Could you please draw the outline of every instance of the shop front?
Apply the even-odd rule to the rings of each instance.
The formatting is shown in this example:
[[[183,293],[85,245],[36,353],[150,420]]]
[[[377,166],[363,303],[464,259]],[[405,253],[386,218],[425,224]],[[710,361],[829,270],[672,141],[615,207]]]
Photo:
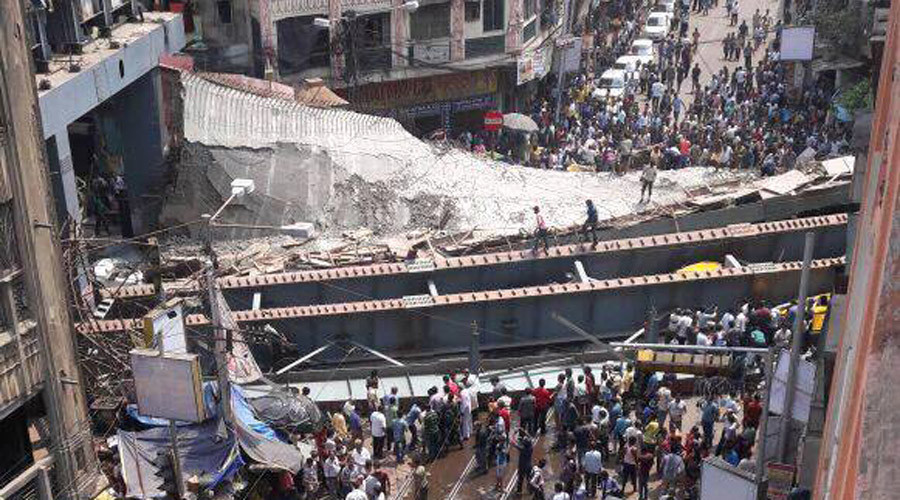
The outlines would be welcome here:
[[[356,102],[359,108],[375,114],[390,116],[398,120],[413,134],[422,137],[441,131],[449,132],[451,138],[466,130],[474,132],[484,129],[484,112],[501,107],[497,70],[479,70],[419,78],[392,81],[358,87]]]

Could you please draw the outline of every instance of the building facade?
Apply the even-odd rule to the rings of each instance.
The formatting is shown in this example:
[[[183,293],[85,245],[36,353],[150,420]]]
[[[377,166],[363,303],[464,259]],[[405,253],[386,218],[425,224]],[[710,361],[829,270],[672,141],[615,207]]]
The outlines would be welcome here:
[[[0,437],[0,498],[81,499],[92,498],[106,485],[95,455],[87,403],[77,360],[73,326],[69,313],[68,283],[62,267],[59,234],[54,223],[54,211],[33,71],[38,59],[50,53],[36,48],[26,27],[29,19],[23,1],[8,1],[0,11]],[[56,2],[55,16],[74,6]],[[52,29],[40,37],[54,34]]]
[[[897,314],[900,309],[900,211],[900,169],[896,168],[900,160],[900,81],[896,76],[900,70],[900,4],[894,2],[885,32],[875,108],[867,154],[857,159],[859,173],[854,176],[854,199],[860,202],[860,213],[851,222],[855,240],[848,265],[849,286],[839,314],[838,328],[833,339],[837,346],[835,364],[828,393],[826,419],[822,435],[815,480],[814,499],[890,498],[896,496],[899,478],[896,446],[900,425],[893,416],[900,410],[898,391],[900,380],[897,363],[900,359]]]
[[[247,72],[297,86],[309,78],[320,78],[330,87],[338,90],[357,110],[396,117],[413,132],[423,134],[439,129],[453,131],[483,126],[483,112],[494,109],[518,110],[535,87],[534,82],[550,72],[555,40],[562,31],[563,12],[570,2],[557,0],[420,0],[414,10],[402,0],[227,0],[231,10],[250,13],[253,53]],[[207,36],[210,25],[222,22],[219,13],[195,10],[193,26],[203,26],[203,44],[230,45],[235,53],[244,42],[239,35],[230,41]],[[195,58],[206,60],[199,50],[188,49]],[[207,68],[218,71],[229,70],[220,66]]]

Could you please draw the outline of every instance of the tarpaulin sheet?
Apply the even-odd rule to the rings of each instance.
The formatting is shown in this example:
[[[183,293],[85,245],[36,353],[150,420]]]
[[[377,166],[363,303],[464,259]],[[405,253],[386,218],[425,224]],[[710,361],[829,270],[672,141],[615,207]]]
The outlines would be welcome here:
[[[298,448],[280,440],[274,430],[256,417],[253,409],[245,398],[243,389],[235,385],[232,389],[232,408],[235,419],[235,428],[241,447],[253,460],[267,465],[271,467],[288,470],[295,474],[300,470],[303,460],[303,455]]]
[[[216,482],[226,479],[241,466],[234,461],[240,460],[240,454],[235,452],[235,442],[232,434],[226,439],[217,439],[217,425],[215,421],[208,421],[203,424],[177,427],[179,455],[183,477],[211,475]],[[137,432],[118,430],[120,459],[127,497],[149,498],[164,495],[159,489],[162,481],[156,476],[157,468],[154,464],[158,452],[171,450],[171,442],[168,427],[156,427]]]
[[[283,442],[272,428],[257,417],[255,411],[246,398],[243,389],[237,385],[231,385],[232,409],[235,429],[240,447],[253,460],[271,467],[298,473],[302,465],[304,454],[296,446]],[[217,409],[214,396],[216,389],[216,382],[207,382],[204,386],[204,397],[207,407],[207,415],[212,416],[204,424],[179,426],[179,433],[199,427],[217,429]],[[138,414],[136,410],[128,413],[145,426],[153,427],[152,431],[161,431],[168,437],[167,420],[147,417]],[[216,439],[215,432],[209,439]],[[150,459],[155,459],[155,450]]]

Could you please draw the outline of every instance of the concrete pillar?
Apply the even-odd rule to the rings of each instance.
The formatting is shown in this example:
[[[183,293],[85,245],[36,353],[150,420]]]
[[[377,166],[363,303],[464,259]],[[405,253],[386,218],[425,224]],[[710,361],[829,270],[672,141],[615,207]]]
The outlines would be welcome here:
[[[263,77],[272,80],[277,79],[279,72],[277,54],[277,31],[275,22],[272,17],[270,2],[258,2],[259,27],[260,31],[262,59]],[[252,45],[248,48],[252,52],[254,49]]]
[[[523,43],[523,31],[524,25],[523,0],[508,0],[508,20],[505,45],[506,53],[517,53],[521,51]]]
[[[404,67],[408,65],[408,52],[407,43],[408,39],[409,13],[400,7],[403,5],[404,0],[393,0],[394,9],[391,15],[391,21],[392,65],[394,67]]]
[[[64,130],[53,135],[56,149],[56,156],[59,162],[59,169],[60,181],[64,198],[64,204],[69,218],[76,223],[82,222],[82,212],[78,197],[77,185],[68,133],[68,131]]]
[[[343,36],[341,18],[342,13],[341,4],[341,0],[328,0],[328,13],[331,24],[330,36],[331,46],[331,71],[332,85],[343,80],[345,64],[341,40]]]
[[[451,0],[450,23],[450,31],[451,35],[450,46],[450,61],[463,61],[465,58],[465,0]]]

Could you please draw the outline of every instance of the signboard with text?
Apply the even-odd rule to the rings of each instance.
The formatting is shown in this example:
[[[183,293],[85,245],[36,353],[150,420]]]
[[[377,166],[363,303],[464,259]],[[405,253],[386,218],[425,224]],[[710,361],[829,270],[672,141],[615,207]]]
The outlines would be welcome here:
[[[461,73],[454,73],[430,77],[396,80],[361,86],[357,90],[357,102],[376,108],[385,109],[406,107],[421,104],[448,101],[457,101],[463,99],[497,92],[498,86],[497,72],[492,70],[483,70]]]
[[[489,111],[485,113],[484,121],[485,123],[484,129],[488,131],[498,131],[502,127],[503,123],[503,115],[498,111]]]
[[[530,81],[543,78],[549,72],[552,59],[552,46],[548,45],[535,50],[526,50],[517,58],[517,85],[522,85]]]

